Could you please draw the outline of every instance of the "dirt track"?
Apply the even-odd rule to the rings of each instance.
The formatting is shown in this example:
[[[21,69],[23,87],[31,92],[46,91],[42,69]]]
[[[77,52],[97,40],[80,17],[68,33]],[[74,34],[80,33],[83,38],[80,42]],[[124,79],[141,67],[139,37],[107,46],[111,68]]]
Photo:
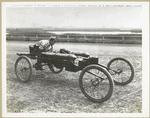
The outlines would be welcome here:
[[[43,71],[34,71],[34,75],[32,79],[27,83],[22,83],[17,80],[14,71],[14,63],[18,56],[15,54],[18,52],[28,52],[28,46],[35,42],[19,42],[7,42],[7,101],[7,112],[10,113],[18,112],[19,113],[33,113],[37,112],[46,113],[52,112],[67,113],[81,113],[79,112],[86,113],[141,113],[142,111],[142,53],[142,49],[141,45],[126,45],[96,44],[91,44],[83,43],[85,44],[77,43],[56,43],[54,49],[58,50],[61,48],[65,48],[69,50],[83,51],[88,53],[94,56],[99,56],[99,63],[106,65],[111,58],[118,57],[123,57],[131,61],[134,67],[135,71],[135,76],[133,81],[129,84],[125,86],[120,86],[116,85],[113,94],[111,98],[105,102],[100,104],[98,103],[94,103],[88,100],[82,93],[79,87],[78,79],[80,72],[75,73],[63,71],[63,72],[57,75],[52,73],[48,68]]]

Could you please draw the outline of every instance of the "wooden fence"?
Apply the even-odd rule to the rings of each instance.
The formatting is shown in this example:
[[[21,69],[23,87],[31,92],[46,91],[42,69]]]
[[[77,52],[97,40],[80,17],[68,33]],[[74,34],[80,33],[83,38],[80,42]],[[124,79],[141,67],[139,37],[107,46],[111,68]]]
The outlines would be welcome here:
[[[97,43],[120,43],[125,44],[123,43],[131,44],[129,43],[136,44],[141,44],[142,42],[142,36],[140,35],[63,35],[47,34],[29,34],[31,35],[25,34],[26,35],[18,34],[7,34],[6,36],[6,40],[11,40],[28,41],[37,41],[42,39],[46,39],[52,36],[56,36],[57,38],[57,42],[80,42]]]

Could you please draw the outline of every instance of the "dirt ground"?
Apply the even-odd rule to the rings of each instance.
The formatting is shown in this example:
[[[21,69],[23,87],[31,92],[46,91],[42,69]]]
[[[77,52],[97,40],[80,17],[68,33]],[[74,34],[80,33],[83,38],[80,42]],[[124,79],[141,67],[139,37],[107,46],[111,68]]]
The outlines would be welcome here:
[[[114,57],[122,57],[128,59],[133,65],[135,72],[135,76],[132,82],[127,85],[123,86],[115,85],[113,94],[110,99],[102,103],[95,103],[87,99],[83,94],[80,89],[79,85],[79,81],[78,79],[81,71],[76,73],[64,71],[59,74],[53,74],[46,66],[44,71],[37,71],[33,70],[34,75],[30,81],[26,83],[22,83],[16,79],[14,68],[15,61],[19,57],[15,54],[18,52],[29,52],[28,46],[34,44],[34,42],[28,42],[10,41],[6,42],[6,46],[7,50],[6,55],[7,55],[6,80],[7,92],[6,90],[7,102],[7,112],[10,113],[53,113],[141,113],[142,111],[142,45],[114,44],[105,44],[73,43],[57,43],[54,45],[54,49],[58,50],[61,48],[65,48],[72,51],[82,51],[87,52],[92,55],[99,57],[99,63],[105,65]]]

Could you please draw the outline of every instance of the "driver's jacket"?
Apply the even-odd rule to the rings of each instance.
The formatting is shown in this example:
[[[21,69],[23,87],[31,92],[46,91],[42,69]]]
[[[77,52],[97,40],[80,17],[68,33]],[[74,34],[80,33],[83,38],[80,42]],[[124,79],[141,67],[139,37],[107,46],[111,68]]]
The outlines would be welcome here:
[[[53,47],[49,44],[49,40],[41,40],[37,42],[36,41],[35,46],[39,46],[40,51],[41,50],[48,51],[52,51],[53,49]]]

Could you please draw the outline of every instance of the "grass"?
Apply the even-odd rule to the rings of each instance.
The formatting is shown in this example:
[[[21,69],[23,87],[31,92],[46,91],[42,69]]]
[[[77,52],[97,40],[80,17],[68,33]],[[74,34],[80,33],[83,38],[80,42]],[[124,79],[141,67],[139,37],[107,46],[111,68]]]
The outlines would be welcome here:
[[[132,82],[127,85],[123,86],[115,85],[113,94],[110,99],[102,103],[94,103],[86,98],[82,93],[80,89],[79,84],[78,77],[79,79],[80,71],[75,73],[64,71],[59,74],[53,74],[46,66],[44,71],[37,71],[33,70],[34,75],[30,81],[26,83],[22,83],[19,81],[17,79],[14,72],[14,64],[18,56],[15,54],[18,52],[28,52],[28,46],[35,42],[20,42],[15,41],[15,42],[6,42],[7,50],[7,68],[6,66],[7,72],[7,76],[6,81],[7,89],[6,93],[7,97],[7,112],[10,113],[53,113],[141,113],[142,111],[142,53],[142,49],[140,45],[119,45],[115,44],[111,45],[112,44],[92,44],[70,43],[56,43],[54,47],[57,50],[61,48],[65,48],[74,51],[74,50],[79,51],[84,51],[89,53],[94,56],[99,56],[99,63],[106,65],[111,58],[118,57],[123,57],[131,61],[134,67],[135,71],[135,76]]]

